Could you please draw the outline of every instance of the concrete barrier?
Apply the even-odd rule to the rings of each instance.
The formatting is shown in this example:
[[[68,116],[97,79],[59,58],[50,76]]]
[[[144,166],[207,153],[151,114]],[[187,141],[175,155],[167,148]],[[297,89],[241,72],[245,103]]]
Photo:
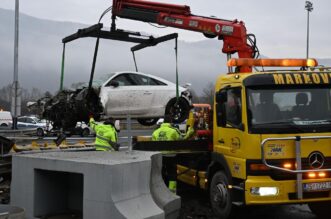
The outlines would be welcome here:
[[[96,218],[100,219],[107,218],[140,218],[170,218],[178,212],[180,207],[180,201],[166,189],[165,184],[160,182],[160,156],[156,156],[153,162],[158,164],[157,168],[152,168],[152,157],[156,153],[132,151],[132,153],[128,152],[117,152],[113,153],[101,152],[64,152],[44,153],[14,156],[13,159],[11,194],[11,204],[22,207],[26,210],[26,217],[31,218],[61,214],[68,210],[82,215],[83,218]],[[168,194],[168,199],[161,198],[164,194]],[[161,190],[160,194],[156,194]]]
[[[5,205],[0,205],[0,219],[24,219],[25,217],[25,213],[24,209],[15,206]]]
[[[156,154],[152,156],[152,161],[151,184],[151,193],[154,199],[157,204],[165,213],[165,218],[170,219],[174,219],[178,218],[180,213],[181,201],[180,197],[172,193],[166,186],[164,182],[161,174],[162,168],[162,155],[160,154]]]

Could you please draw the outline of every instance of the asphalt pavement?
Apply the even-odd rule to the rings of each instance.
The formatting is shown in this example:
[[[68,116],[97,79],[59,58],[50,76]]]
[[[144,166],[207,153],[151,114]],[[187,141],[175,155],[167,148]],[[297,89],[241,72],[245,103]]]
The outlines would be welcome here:
[[[234,219],[244,219],[248,218],[257,219],[315,219],[316,217],[311,212],[307,205],[270,205],[268,206],[251,206],[235,207],[234,214],[229,218]],[[204,191],[193,188],[183,191],[179,191],[179,195],[182,199],[182,207],[180,217],[180,219],[215,219],[217,218],[213,213],[209,201],[209,197]]]

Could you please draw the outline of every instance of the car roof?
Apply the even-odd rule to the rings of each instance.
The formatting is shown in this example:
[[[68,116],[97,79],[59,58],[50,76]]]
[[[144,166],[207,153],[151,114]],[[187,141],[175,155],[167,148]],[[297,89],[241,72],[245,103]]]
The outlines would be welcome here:
[[[135,74],[139,75],[146,76],[153,78],[169,85],[174,85],[176,84],[172,82],[157,76],[145,73],[132,71],[119,71],[121,72],[117,72],[113,73],[113,74],[104,84],[108,83],[110,80],[117,76],[121,74]]]

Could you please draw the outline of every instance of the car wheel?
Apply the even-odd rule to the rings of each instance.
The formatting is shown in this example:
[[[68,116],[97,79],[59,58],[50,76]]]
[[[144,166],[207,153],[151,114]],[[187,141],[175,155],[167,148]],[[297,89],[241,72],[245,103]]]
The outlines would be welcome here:
[[[219,218],[223,218],[225,219],[229,217],[231,213],[232,209],[232,196],[230,191],[228,187],[229,183],[229,179],[223,171],[220,171],[216,172],[212,179],[210,186],[210,200],[212,208],[214,212],[217,216]]]
[[[3,122],[0,126],[3,127],[7,127],[8,125],[4,123]]]
[[[150,119],[137,119],[137,120],[141,125],[146,126],[150,126],[155,125],[158,120],[158,118],[152,118]]]
[[[90,135],[90,130],[88,128],[84,128],[81,133],[82,138],[83,137],[86,137]]]
[[[168,102],[165,112],[166,115],[170,115],[173,120],[174,123],[180,123],[186,120],[188,117],[190,109],[190,107],[187,101],[183,98],[179,98],[178,103],[175,97]]]
[[[44,132],[42,128],[38,128],[37,131],[37,133],[36,133],[38,137],[43,137],[44,136]]]
[[[318,218],[328,218],[330,215],[330,210],[331,202],[315,202],[311,203],[308,203],[308,205],[310,209],[317,217]]]

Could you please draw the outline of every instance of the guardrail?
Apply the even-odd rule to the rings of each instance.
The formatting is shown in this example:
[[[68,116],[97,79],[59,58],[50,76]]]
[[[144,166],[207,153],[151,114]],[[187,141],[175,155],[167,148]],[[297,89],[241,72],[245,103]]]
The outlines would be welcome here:
[[[11,136],[24,135],[35,134],[36,132],[36,128],[32,129],[20,129],[16,130],[10,129],[0,129],[0,135]]]

